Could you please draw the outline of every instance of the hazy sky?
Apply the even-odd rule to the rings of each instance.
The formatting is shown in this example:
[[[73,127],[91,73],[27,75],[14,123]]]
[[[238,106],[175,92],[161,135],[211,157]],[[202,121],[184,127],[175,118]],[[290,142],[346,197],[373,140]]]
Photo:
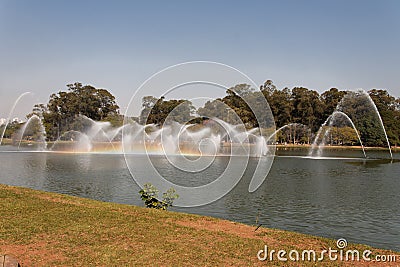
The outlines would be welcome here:
[[[200,60],[216,61],[233,66],[250,76],[258,85],[271,78],[279,88],[302,86],[322,92],[332,87],[343,89],[358,89],[385,88],[395,97],[400,97],[400,1],[240,1],[48,1],[40,0],[36,1],[0,0],[0,117],[6,117],[15,99],[23,92],[30,91],[35,94],[26,97],[17,107],[16,116],[22,117],[31,110],[34,103],[47,102],[51,93],[66,89],[65,85],[76,81],[108,89],[115,95],[121,107],[126,106],[133,93],[149,76],[168,66],[187,61]]]

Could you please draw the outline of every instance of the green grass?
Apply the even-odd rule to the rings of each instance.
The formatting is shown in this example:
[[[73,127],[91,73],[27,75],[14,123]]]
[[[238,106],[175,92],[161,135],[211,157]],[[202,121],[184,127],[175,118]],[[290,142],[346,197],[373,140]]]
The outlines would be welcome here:
[[[180,266],[280,266],[285,265],[298,266],[303,263],[285,262],[259,262],[256,255],[265,244],[274,249],[310,249],[321,250],[329,247],[336,248],[335,241],[328,239],[273,229],[261,228],[255,232],[254,227],[208,217],[149,209],[133,206],[109,203],[22,188],[0,185],[0,254],[13,254],[26,266]],[[376,254],[392,254],[394,253],[359,245],[349,245],[360,250],[371,249]],[[340,262],[325,262],[323,266],[338,266]],[[132,197],[139,197],[136,192],[132,192]],[[317,263],[309,263],[310,267]]]

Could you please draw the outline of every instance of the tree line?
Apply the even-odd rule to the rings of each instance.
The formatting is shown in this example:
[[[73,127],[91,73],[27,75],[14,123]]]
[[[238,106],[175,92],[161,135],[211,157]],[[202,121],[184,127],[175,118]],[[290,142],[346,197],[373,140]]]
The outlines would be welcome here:
[[[167,100],[163,97],[145,96],[142,100],[142,109],[139,117],[131,119],[142,124],[151,124],[162,125],[167,119],[183,123],[196,123],[200,124],[212,117],[216,117],[230,123],[235,124],[241,121],[247,128],[264,127],[259,124],[260,118],[256,116],[244,99],[249,100],[253,103],[258,103],[260,97],[264,97],[267,101],[272,112],[271,117],[266,110],[264,120],[274,120],[276,128],[285,127],[277,133],[276,140],[280,143],[311,143],[320,127],[337,108],[339,103],[343,104],[339,111],[350,114],[364,144],[371,146],[381,146],[385,145],[378,119],[364,98],[353,97],[354,92],[332,88],[322,93],[303,87],[299,87],[278,89],[271,80],[267,80],[257,91],[248,84],[238,84],[228,89],[225,96],[205,103],[202,107],[196,109],[190,101],[183,99],[173,99]],[[78,119],[84,116],[96,121],[109,121],[115,126],[122,125],[124,118],[120,113],[114,96],[107,89],[99,89],[92,86],[79,83],[67,84],[67,90],[52,94],[47,104],[36,104],[27,118],[35,115],[40,117],[46,130],[46,138],[50,141],[55,140],[68,130],[83,130],[86,126],[85,121]],[[396,147],[400,142],[400,98],[393,97],[385,90],[373,89],[367,92],[376,105],[385,126],[390,143]],[[354,145],[359,144],[357,134],[346,119],[339,116],[335,121],[329,125],[331,129],[327,135],[328,143],[334,145]],[[20,127],[17,122],[8,126],[5,137],[11,137]]]
[[[57,140],[63,133],[73,130],[84,131],[86,127],[90,127],[85,120],[81,120],[83,116],[96,121],[110,121],[114,124],[120,124],[123,119],[119,113],[119,107],[116,102],[115,98],[107,89],[98,89],[90,85],[86,85],[76,82],[77,83],[67,85],[67,91],[60,91],[51,95],[48,104],[38,104],[34,106],[32,113],[28,114],[27,119],[34,115],[40,117],[45,128],[46,132],[46,136],[49,141]]]
[[[248,99],[256,99],[252,102],[256,104],[261,92],[268,102],[277,128],[288,126],[277,133],[276,140],[280,143],[294,143],[311,144],[321,126],[338,107],[341,102],[342,106],[338,110],[349,116],[357,129],[363,144],[369,146],[386,146],[385,138],[376,113],[373,109],[372,103],[367,103],[368,98],[360,96],[360,93],[335,88],[331,88],[321,94],[316,91],[303,87],[299,87],[278,89],[271,80],[268,80],[260,86],[259,91],[246,84],[239,84],[227,89],[226,96],[205,103],[203,107],[195,109],[191,102],[183,99],[167,101],[163,98],[158,99],[152,96],[143,97],[143,109],[138,120],[144,124],[152,123],[162,125],[171,111],[180,111],[172,116],[177,121],[183,123],[199,123],[209,118],[216,117],[230,123],[238,123],[239,118],[247,128],[261,127],[251,108],[243,99],[243,95]],[[375,104],[384,124],[391,145],[396,146],[400,143],[400,98],[392,97],[386,90],[378,89],[368,90],[368,94]],[[340,116],[330,122],[330,129],[326,139],[329,144],[336,145],[355,145],[360,144],[357,134],[351,124],[346,117]],[[325,126],[323,133],[328,132]]]

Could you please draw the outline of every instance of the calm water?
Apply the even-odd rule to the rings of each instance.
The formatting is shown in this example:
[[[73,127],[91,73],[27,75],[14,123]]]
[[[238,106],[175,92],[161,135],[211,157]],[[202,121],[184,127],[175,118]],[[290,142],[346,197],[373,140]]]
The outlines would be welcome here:
[[[260,222],[265,226],[333,238],[345,238],[350,242],[363,243],[378,247],[400,251],[400,163],[396,161],[348,159],[361,156],[361,152],[339,150],[326,153],[331,159],[312,159],[301,157],[307,151],[279,150],[267,179],[257,191],[251,194],[247,191],[255,161],[251,161],[241,181],[228,195],[216,202],[199,208],[173,208],[176,210],[223,218],[255,225],[256,215],[260,214]],[[8,146],[1,146],[0,151],[0,183],[26,187],[112,202],[142,205],[138,193],[139,189],[132,179],[125,163],[123,155],[115,154],[66,154],[27,152],[8,152]],[[160,156],[154,156],[151,161],[160,171],[163,176],[179,184],[195,186],[208,183],[226,167],[228,157],[217,157],[212,167],[199,174],[182,173],[178,170],[166,164],[166,159]],[[367,151],[368,156],[374,158],[388,158],[388,152],[375,152]],[[141,156],[132,156],[138,163],[139,169]],[[398,152],[394,157],[400,159]],[[336,159],[340,156],[347,159]]]

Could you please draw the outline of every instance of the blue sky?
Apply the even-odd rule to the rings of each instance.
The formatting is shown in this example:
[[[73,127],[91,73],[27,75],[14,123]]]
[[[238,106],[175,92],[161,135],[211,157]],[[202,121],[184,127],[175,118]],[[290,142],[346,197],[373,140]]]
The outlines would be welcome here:
[[[126,106],[133,93],[149,76],[168,66],[187,61],[200,60],[210,60],[230,65],[249,75],[258,85],[271,78],[279,88],[302,86],[322,92],[332,87],[351,90],[358,89],[383,88],[400,98],[400,28],[400,1],[196,1],[17,1],[0,0],[0,117],[6,117],[15,99],[24,91],[34,92],[18,105],[15,115],[21,117],[29,112],[34,103],[47,102],[49,94],[66,89],[65,85],[76,81],[108,89],[115,95],[121,107]]]

